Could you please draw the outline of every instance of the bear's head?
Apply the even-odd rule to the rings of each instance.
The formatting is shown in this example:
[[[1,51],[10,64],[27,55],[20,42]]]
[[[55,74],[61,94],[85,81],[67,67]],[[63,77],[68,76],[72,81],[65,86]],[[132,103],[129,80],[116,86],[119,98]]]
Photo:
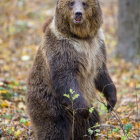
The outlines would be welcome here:
[[[60,32],[67,35],[68,36],[73,36],[78,38],[82,38],[82,39],[90,37],[95,35],[99,29],[102,23],[102,13],[99,2],[98,0],[58,0],[57,3],[55,17],[55,24],[59,32]]]

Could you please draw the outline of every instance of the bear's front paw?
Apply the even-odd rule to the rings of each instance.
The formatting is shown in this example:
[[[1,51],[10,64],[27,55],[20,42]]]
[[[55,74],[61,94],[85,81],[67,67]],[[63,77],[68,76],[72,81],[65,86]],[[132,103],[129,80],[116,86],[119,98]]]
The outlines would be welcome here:
[[[86,119],[88,118],[89,114],[89,107],[87,101],[83,98],[84,97],[80,95],[81,96],[77,97],[79,98],[74,101],[74,109],[77,115],[82,117]]]
[[[107,103],[107,108],[109,112],[111,112],[115,106],[117,101],[117,98],[115,97],[113,98],[108,98]]]
[[[89,116],[89,108],[86,109],[86,108],[82,109],[77,109],[76,111],[77,115],[83,117],[81,118],[87,119]]]

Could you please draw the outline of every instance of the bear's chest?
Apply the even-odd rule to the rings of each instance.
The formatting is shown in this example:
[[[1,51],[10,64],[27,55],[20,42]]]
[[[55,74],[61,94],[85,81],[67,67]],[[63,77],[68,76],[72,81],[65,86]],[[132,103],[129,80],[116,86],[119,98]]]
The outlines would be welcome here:
[[[97,45],[95,40],[90,41],[92,42],[82,41],[73,41],[73,44],[72,42],[74,49],[75,49],[77,54],[78,62],[79,71],[81,76],[86,78],[88,77],[92,77],[92,79],[96,72],[96,62],[97,64],[96,55],[98,52],[98,45]]]

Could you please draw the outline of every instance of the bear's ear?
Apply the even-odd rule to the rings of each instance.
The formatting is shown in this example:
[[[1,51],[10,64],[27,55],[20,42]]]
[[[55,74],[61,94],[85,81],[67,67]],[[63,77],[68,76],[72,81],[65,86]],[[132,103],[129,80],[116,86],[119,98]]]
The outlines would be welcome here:
[[[52,21],[53,17],[51,15],[51,17],[47,19],[43,25],[43,29],[42,27],[43,33],[45,33],[46,29]]]

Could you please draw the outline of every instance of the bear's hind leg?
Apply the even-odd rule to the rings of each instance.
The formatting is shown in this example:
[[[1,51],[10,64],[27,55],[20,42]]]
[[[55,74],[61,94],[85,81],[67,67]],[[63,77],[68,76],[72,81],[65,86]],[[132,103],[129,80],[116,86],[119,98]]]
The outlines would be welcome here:
[[[37,123],[38,125],[35,124],[35,122],[31,122],[33,123],[34,132],[36,139],[37,140],[69,140],[70,134],[70,129],[71,131],[70,124],[70,123],[68,119],[63,115],[56,118],[55,119],[55,120],[50,118],[42,119],[40,117],[40,123]]]

